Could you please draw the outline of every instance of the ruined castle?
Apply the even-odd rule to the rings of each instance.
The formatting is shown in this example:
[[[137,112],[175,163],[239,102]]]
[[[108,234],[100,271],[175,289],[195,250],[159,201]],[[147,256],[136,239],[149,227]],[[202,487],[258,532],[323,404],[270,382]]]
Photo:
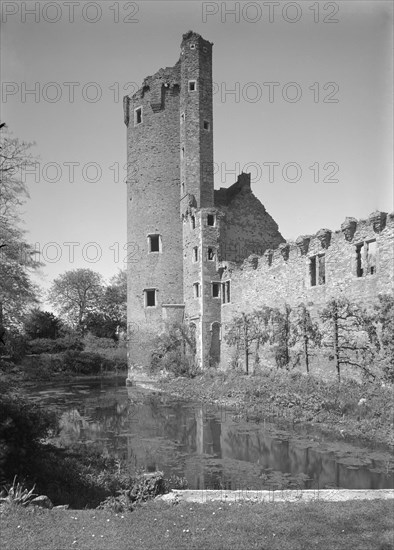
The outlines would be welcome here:
[[[196,336],[197,358],[202,367],[228,359],[224,337],[226,326],[236,313],[250,311],[262,305],[280,306],[286,303],[293,305],[303,302],[316,309],[322,306],[330,297],[341,293],[362,302],[372,299],[380,293],[392,292],[394,217],[382,212],[375,212],[366,220],[346,219],[338,232],[323,228],[314,235],[301,236],[293,243],[285,242],[276,223],[252,192],[249,174],[242,173],[231,187],[214,190],[213,163],[212,44],[191,31],[183,35],[180,58],[174,66],[163,69],[145,79],[140,89],[133,95],[124,97],[124,120],[127,127],[128,185],[128,322],[129,362],[131,366],[149,364],[152,340],[164,329],[166,323],[183,322],[192,328]]]

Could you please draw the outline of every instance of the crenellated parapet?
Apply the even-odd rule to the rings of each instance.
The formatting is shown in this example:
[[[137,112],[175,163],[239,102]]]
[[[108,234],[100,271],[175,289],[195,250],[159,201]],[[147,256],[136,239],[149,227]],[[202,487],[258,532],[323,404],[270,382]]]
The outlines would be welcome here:
[[[280,243],[275,249],[269,248],[262,254],[252,254],[243,262],[242,266],[238,265],[238,269],[249,269],[252,261],[255,270],[260,266],[264,266],[269,267],[282,265],[300,257],[307,257],[316,254],[324,254],[327,252],[332,253],[331,249],[336,250],[344,243],[353,245],[352,251],[356,244],[373,239],[387,228],[394,229],[394,214],[389,214],[377,211],[372,213],[367,219],[362,219],[358,220],[352,217],[347,217],[341,225],[341,229],[336,231],[324,228],[311,235],[301,235],[293,242],[289,241],[284,243]]]

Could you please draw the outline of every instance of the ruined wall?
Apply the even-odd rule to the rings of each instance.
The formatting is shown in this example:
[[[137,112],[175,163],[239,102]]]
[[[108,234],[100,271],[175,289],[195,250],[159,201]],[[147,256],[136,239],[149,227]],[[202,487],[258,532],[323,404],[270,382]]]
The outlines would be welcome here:
[[[278,225],[268,213],[263,205],[252,192],[250,182],[251,175],[242,173],[230,188],[215,191],[215,204],[222,211],[222,219],[220,235],[219,259],[223,261],[239,262],[246,258],[252,253],[263,254],[267,248],[277,247],[284,239],[278,229]]]
[[[128,185],[127,205],[128,209],[128,324],[133,334],[129,334],[129,363],[146,364],[149,359],[149,346],[154,335],[161,331],[164,317],[182,314],[183,311],[163,309],[164,304],[183,304],[182,225],[179,214],[180,178],[179,151],[180,142],[179,120],[180,69],[179,63],[172,68],[162,69],[144,81],[142,88],[130,98],[125,98],[125,121],[127,125]],[[146,307],[144,289],[155,289],[155,307]],[[149,235],[160,235],[160,250],[151,252],[149,246]],[[136,109],[143,109],[138,122]]]
[[[282,308],[285,303],[295,306],[303,301],[315,315],[331,297],[345,296],[353,301],[363,304],[375,301],[379,293],[393,293],[394,239],[394,216],[378,212],[373,214],[366,220],[345,219],[341,230],[333,232],[324,229],[312,236],[304,236],[297,239],[296,243],[283,243],[274,250],[267,250],[263,256],[250,256],[240,268],[235,264],[224,264],[224,272],[231,280],[231,303],[222,305],[221,319],[223,337],[226,331],[226,326],[236,314],[243,312],[248,313],[265,305]],[[233,351],[223,342],[224,361],[228,361]],[[365,243],[368,243],[371,254],[367,257]],[[318,262],[313,259],[324,257],[324,264]],[[312,266],[315,270],[314,282],[311,273]]]

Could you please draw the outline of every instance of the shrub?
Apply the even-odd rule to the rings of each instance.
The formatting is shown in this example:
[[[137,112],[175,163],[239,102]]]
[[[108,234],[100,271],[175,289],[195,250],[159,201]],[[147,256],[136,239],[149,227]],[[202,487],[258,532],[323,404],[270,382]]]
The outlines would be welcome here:
[[[62,355],[62,360],[63,370],[72,372],[76,374],[93,375],[97,375],[104,371],[112,370],[113,366],[113,363],[100,355],[101,354],[74,350],[67,350]]]
[[[78,350],[80,351],[84,349],[83,343],[77,336],[69,335],[62,338],[59,338],[55,340],[51,339],[43,338],[36,339],[29,342],[28,347],[29,351],[33,354],[52,353],[60,353],[69,350]]]
[[[56,417],[54,413],[40,408],[39,406],[24,399],[14,394],[9,393],[0,395],[0,477],[10,480],[16,475],[25,469],[26,464],[28,464],[37,447],[39,440],[56,432],[58,428]]]

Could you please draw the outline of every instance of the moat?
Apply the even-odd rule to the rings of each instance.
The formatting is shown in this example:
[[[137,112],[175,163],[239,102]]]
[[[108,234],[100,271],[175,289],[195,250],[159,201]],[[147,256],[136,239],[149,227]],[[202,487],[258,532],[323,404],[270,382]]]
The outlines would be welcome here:
[[[176,475],[186,478],[190,489],[216,488],[237,489],[324,488],[375,489],[393,488],[393,471],[388,468],[390,453],[336,441],[300,427],[294,433],[283,429],[280,424],[243,422],[234,411],[182,401],[157,391],[149,391],[137,386],[127,388],[122,380],[89,381],[32,385],[26,391],[27,397],[59,412],[61,430],[57,440],[63,446],[80,443],[117,458],[122,466],[134,471],[138,469],[164,471],[166,476]]]

